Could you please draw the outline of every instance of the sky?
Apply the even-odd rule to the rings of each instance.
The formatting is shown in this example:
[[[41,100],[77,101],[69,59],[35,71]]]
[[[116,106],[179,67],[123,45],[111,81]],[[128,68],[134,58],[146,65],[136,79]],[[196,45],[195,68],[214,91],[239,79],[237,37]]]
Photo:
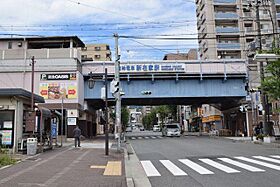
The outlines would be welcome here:
[[[109,44],[114,57],[114,41],[113,34],[116,33],[120,36],[119,45],[121,60],[129,61],[144,60],[162,60],[165,54],[178,52],[185,53],[191,48],[197,48],[197,44],[196,13],[194,0],[1,0],[0,13],[0,37],[18,37],[19,35],[52,36],[78,36],[85,44],[96,43],[104,43]]]

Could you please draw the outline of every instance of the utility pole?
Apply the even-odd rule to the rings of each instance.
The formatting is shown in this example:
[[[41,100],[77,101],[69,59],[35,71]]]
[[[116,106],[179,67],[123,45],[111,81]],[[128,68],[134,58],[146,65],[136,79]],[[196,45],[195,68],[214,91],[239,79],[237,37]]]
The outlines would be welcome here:
[[[31,76],[31,111],[34,112],[34,69],[35,59],[33,55],[31,59],[31,64],[30,64],[32,69]]]
[[[116,115],[115,124],[115,136],[117,139],[117,150],[120,151],[120,141],[121,135],[120,137],[121,127],[121,101],[120,92],[120,88],[118,90],[115,94],[116,103],[115,110]],[[114,78],[116,82],[120,83],[120,73],[119,71],[120,67],[120,57],[118,47],[118,38],[119,38],[118,34],[114,34],[115,42],[115,76]],[[121,86],[120,85],[119,83],[119,87]]]
[[[263,119],[263,123],[264,133],[267,134],[268,134],[268,130],[267,115],[267,109],[266,96],[263,89],[261,89],[261,102],[263,106],[264,110]],[[262,51],[261,33],[261,26],[260,21],[259,8],[261,1],[257,0],[256,3],[256,15],[258,38],[259,46],[259,50]],[[261,61],[260,64],[260,74],[261,82],[265,81],[264,80],[264,70],[263,61]]]
[[[109,155],[109,143],[108,128],[108,77],[107,68],[105,68],[105,155]]]
[[[61,109],[61,148],[63,145],[63,136],[64,122],[64,98],[62,95]]]
[[[278,28],[277,19],[277,14],[275,0],[270,0],[271,4],[271,15],[272,19],[271,17],[273,28],[273,35],[275,46],[275,48],[279,48],[279,39],[277,31],[278,30],[274,28]]]

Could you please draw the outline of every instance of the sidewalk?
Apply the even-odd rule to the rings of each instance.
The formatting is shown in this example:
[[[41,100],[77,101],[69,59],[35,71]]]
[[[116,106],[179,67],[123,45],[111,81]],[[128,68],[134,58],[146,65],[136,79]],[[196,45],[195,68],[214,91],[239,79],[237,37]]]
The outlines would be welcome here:
[[[125,169],[124,162],[124,153],[117,152],[115,149],[110,149],[107,157],[103,148],[104,142],[102,139],[81,141],[81,148],[73,148],[73,140],[63,143],[63,147],[54,149],[50,151],[39,154],[24,160],[20,163],[4,169],[0,171],[0,186],[63,186],[61,187],[82,186],[96,187],[103,186],[111,186],[126,187]],[[112,146],[114,144],[113,140],[109,140]]]
[[[228,139],[234,141],[249,143],[252,143],[264,145],[269,145],[275,147],[280,148],[280,141],[269,143],[265,143],[261,141],[252,141],[252,138],[250,137],[220,137],[218,138],[223,138]]]

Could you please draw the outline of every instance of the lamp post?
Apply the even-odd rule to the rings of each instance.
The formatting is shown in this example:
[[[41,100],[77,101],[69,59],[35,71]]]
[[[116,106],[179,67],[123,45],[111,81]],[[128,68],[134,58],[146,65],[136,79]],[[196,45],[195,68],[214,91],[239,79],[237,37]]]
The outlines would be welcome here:
[[[104,98],[105,104],[105,155],[109,155],[109,143],[108,126],[108,91],[107,93],[108,89],[108,80],[107,76],[108,76],[107,72],[107,68],[105,68],[105,79],[104,83],[105,89],[105,100]],[[95,80],[93,79],[93,75],[91,71],[89,74],[90,78],[88,79],[88,83],[89,89],[93,89],[93,88],[95,84]]]

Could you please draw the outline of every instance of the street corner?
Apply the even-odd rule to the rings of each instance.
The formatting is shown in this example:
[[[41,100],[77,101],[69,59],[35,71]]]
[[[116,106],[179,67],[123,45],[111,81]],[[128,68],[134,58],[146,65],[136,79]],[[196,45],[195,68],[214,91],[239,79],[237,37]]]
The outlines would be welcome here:
[[[92,165],[91,164],[90,169],[99,170],[104,170],[103,175],[104,176],[122,176],[122,161],[108,161],[106,165]]]

